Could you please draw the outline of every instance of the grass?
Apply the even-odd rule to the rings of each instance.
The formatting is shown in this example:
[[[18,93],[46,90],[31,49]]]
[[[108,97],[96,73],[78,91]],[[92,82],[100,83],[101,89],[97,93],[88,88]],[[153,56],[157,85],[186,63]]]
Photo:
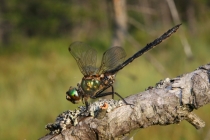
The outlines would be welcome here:
[[[82,76],[74,60],[67,50],[68,45],[71,41],[66,38],[48,39],[30,38],[32,39],[19,38],[19,42],[12,47],[15,49],[7,50],[1,48],[0,59],[0,124],[0,137],[5,140],[20,139],[36,139],[46,134],[48,132],[43,128],[47,123],[54,122],[57,115],[66,110],[70,109],[74,109],[79,105],[74,105],[65,100],[65,93],[68,89],[70,85],[74,86],[81,80]],[[173,36],[169,40],[164,42],[157,48],[150,52],[165,68],[168,72],[170,78],[189,72],[201,65],[208,63],[210,59],[208,43],[201,41],[190,40],[194,57],[192,61],[187,60],[177,36]],[[140,92],[149,86],[153,86],[161,79],[167,78],[160,74],[157,70],[145,57],[136,60],[121,71],[117,75],[115,86],[116,91],[122,95],[123,97]],[[206,121],[206,127],[199,131],[195,130],[189,123],[183,122],[177,125],[164,126],[156,126],[141,130],[135,135],[143,140],[145,139],[158,140],[165,140],[169,139],[188,140],[188,139],[195,140],[202,138],[204,139],[210,129],[209,110],[210,107],[208,105],[196,111],[200,117]],[[131,56],[138,49],[124,46],[128,56]],[[97,44],[107,44],[105,40],[98,40]],[[151,41],[155,38],[150,38],[142,43]],[[95,42],[90,41],[92,45]]]

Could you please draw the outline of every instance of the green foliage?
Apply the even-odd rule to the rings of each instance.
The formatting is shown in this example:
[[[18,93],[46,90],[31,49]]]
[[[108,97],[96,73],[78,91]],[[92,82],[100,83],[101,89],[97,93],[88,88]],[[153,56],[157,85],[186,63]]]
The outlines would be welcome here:
[[[25,0],[21,1],[17,0],[13,0],[11,1],[5,1],[5,5],[3,7],[5,10],[2,11],[4,20],[11,24],[11,28],[20,33],[29,37],[34,36],[57,37],[61,35],[67,35],[76,27],[87,26],[83,24],[88,24],[88,19],[90,18],[95,21],[96,26],[101,27],[97,25],[100,21],[105,21],[108,19],[104,19],[104,15],[107,15],[102,12],[94,12],[94,8],[98,5],[94,1],[90,3],[88,2],[78,1],[56,0],[52,1],[48,0],[43,1],[39,0],[29,0],[31,1]],[[89,8],[86,7],[89,6]]]

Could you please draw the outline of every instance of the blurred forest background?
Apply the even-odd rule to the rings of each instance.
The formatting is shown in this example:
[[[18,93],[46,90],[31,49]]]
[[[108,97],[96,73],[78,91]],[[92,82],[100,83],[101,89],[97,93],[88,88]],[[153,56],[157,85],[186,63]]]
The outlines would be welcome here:
[[[154,86],[158,81],[167,77],[172,78],[191,71],[202,65],[210,62],[210,0],[158,0],[160,1],[152,0],[102,0],[98,1],[92,0],[56,0],[52,1],[48,0],[43,1],[41,0],[0,0],[0,125],[0,139],[11,140],[37,139],[49,132],[44,127],[47,123],[54,122],[57,115],[67,110],[77,108],[78,105],[73,105],[65,99],[65,93],[68,89],[70,85],[75,86],[81,79],[83,75],[80,72],[75,61],[68,51],[68,46],[75,41],[81,41],[85,42],[96,49],[98,52],[99,63],[103,52],[110,47],[114,45],[120,45],[126,50],[127,58],[131,56],[141,48],[161,35],[170,28],[177,24],[182,23],[180,29],[173,35],[154,49],[129,65],[117,74],[115,86],[115,90],[124,97],[140,92],[150,86]],[[197,130],[187,122],[183,121],[179,125],[161,126],[156,126],[140,130],[135,136],[135,139],[148,140],[210,140],[210,105],[206,106],[195,111],[206,123],[205,129]]]

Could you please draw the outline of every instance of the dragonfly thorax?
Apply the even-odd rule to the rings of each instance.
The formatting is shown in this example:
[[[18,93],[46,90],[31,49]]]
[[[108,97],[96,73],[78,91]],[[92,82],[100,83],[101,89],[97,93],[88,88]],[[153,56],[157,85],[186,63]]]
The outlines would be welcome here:
[[[100,75],[92,75],[88,77],[83,77],[83,78],[80,85],[78,85],[78,89],[82,89],[82,91],[85,95],[90,97],[91,98],[95,96],[98,92],[102,91],[102,90],[107,88],[107,86],[112,85],[114,83],[115,75],[108,75],[102,74]]]
[[[100,77],[94,77],[90,76],[92,77],[84,77],[81,82],[81,85],[80,85],[84,93],[90,94],[88,95],[91,96],[95,94],[93,93],[97,93],[96,92],[101,89],[100,88],[101,82]]]

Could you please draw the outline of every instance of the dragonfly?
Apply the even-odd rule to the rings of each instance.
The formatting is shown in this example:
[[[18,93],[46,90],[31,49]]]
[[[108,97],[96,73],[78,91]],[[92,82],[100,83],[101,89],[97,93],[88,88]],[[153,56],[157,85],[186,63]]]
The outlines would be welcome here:
[[[81,82],[77,84],[77,87],[72,87],[71,85],[69,89],[66,93],[66,99],[74,104],[76,104],[82,101],[86,106],[86,111],[87,109],[89,104],[88,103],[89,98],[94,99],[102,97],[109,95],[113,95],[112,96],[113,99],[115,94],[116,95],[120,97],[127,105],[133,105],[128,103],[127,103],[121,95],[114,91],[113,82],[114,84],[115,80],[116,73],[132,62],[134,60],[153,48],[159,44],[164,40],[169,37],[174,33],[177,31],[181,24],[178,24],[153,41],[137,52],[131,57],[124,61],[126,54],[123,48],[121,47],[112,47],[103,53],[103,55],[100,67],[96,67],[97,55],[97,54],[96,50],[86,44],[82,42],[74,42],[68,47],[69,51],[76,61],[81,72],[84,76],[81,81]],[[111,86],[111,92],[103,92],[107,89],[110,88]]]

